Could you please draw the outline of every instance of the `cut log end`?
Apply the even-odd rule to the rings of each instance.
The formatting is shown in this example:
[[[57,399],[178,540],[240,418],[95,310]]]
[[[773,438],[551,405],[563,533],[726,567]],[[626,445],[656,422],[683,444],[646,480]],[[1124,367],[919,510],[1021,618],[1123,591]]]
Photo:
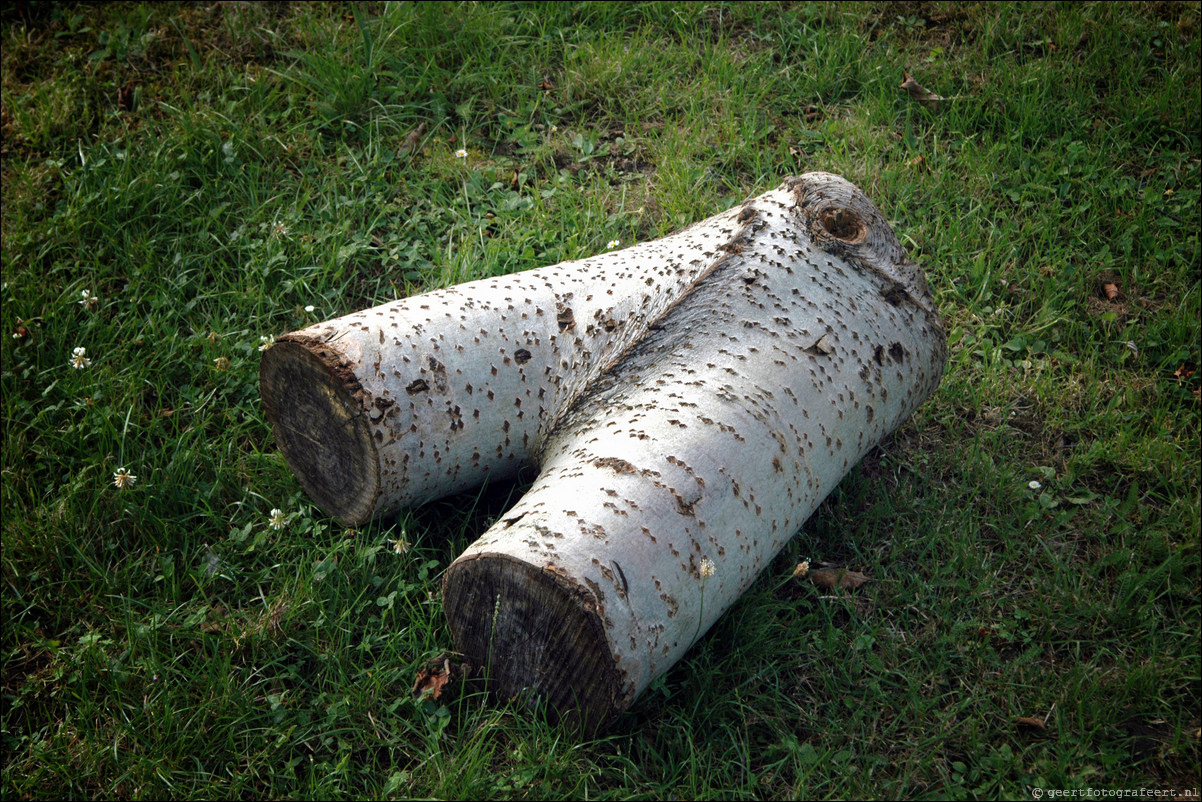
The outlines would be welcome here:
[[[340,363],[335,355],[314,344],[297,341],[280,341],[264,352],[260,365],[260,389],[265,411],[281,451],[306,492],[327,513],[348,525],[358,525],[368,520],[375,512],[380,490],[379,463],[368,420],[353,390],[358,386],[351,371]]]
[[[502,699],[517,699],[542,707],[559,721],[594,732],[608,724],[631,700],[625,699],[619,672],[607,641],[593,594],[572,579],[503,554],[484,553],[456,561],[447,571],[444,584],[444,604],[457,649],[472,665],[482,668],[490,689]]]

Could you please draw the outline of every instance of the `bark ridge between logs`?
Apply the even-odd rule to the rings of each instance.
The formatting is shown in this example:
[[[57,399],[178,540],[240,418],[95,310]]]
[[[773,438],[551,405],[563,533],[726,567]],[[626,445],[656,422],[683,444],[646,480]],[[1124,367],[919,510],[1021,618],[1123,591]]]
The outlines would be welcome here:
[[[833,174],[810,173],[680,232],[624,250],[419,295],[282,336],[263,356],[259,380],[265,408],[281,450],[310,497],[348,525],[538,466],[533,488],[446,570],[443,601],[457,648],[484,671],[502,696],[526,696],[595,729],[619,716],[654,678],[668,669],[741,593],[862,455],[907,418],[938,386],[946,357],[946,337],[926,281],[876,207],[856,186]]]

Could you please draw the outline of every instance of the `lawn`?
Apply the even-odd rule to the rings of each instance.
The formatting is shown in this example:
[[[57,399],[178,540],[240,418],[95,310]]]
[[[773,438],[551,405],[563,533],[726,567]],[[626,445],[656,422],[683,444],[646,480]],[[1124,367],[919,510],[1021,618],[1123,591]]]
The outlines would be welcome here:
[[[1032,798],[1035,790],[1194,792],[1202,774],[1200,500],[1202,64],[1199,3],[172,3],[64,4],[8,3],[2,20],[2,291],[2,785],[4,798]],[[417,673],[453,648],[440,596],[442,570],[524,490],[499,483],[348,531],[307,500],[272,440],[256,386],[261,346],[304,325],[459,282],[553,264],[660,237],[816,169],[845,175],[877,203],[929,280],[949,332],[950,362],[938,393],[851,472],[739,602],[610,729],[590,739],[467,682],[414,698]],[[793,575],[803,559],[868,576],[856,590],[830,591]]]

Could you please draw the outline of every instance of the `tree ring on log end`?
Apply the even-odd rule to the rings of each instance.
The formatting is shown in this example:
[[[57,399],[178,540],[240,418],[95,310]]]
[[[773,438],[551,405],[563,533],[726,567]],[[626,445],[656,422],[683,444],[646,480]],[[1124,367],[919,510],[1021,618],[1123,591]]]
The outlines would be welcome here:
[[[464,655],[469,663],[482,669],[492,691],[504,700],[527,697],[528,703],[545,703],[548,713],[557,720],[593,732],[605,726],[632,701],[624,698],[619,675],[592,592],[549,567],[544,569],[505,554],[481,553],[460,558],[448,568],[444,582],[444,605],[457,651]]]
[[[264,408],[280,450],[308,495],[325,511],[346,525],[359,525],[373,516],[380,491],[379,463],[370,424],[360,400],[353,394],[360,384],[356,381],[348,385],[347,377],[354,374],[331,351],[313,342],[279,341],[264,352],[260,365],[260,390]]]

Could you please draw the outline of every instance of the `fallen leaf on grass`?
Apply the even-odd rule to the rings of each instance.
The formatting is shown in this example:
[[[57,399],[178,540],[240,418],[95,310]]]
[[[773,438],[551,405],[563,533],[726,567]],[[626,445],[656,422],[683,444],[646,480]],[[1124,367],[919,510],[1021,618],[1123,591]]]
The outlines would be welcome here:
[[[1016,717],[1013,722],[1018,726],[1043,732],[1047,730],[1047,726],[1042,719],[1034,717]]]
[[[416,150],[422,136],[426,129],[426,123],[422,122],[414,130],[410,132],[405,141],[398,150],[398,155],[402,155]]]
[[[903,72],[904,79],[900,87],[908,92],[912,98],[933,110],[937,109],[942,101],[950,99],[934,93],[916,81],[912,76],[905,72]]]
[[[441,694],[444,687],[450,679],[451,675],[449,659],[446,659],[441,666],[425,666],[419,670],[412,693],[417,698],[428,694],[432,698],[437,700]]]
[[[120,110],[128,112],[134,110],[136,94],[135,93],[135,87],[127,84],[118,91],[118,98],[117,105]]]
[[[851,590],[857,589],[870,580],[864,574],[842,568],[821,568],[817,569],[810,569],[805,576],[815,585],[821,589],[829,591],[839,588]]]
[[[1108,282],[1103,284],[1103,287],[1105,294],[1108,300],[1114,300],[1119,296],[1120,292],[1117,283]]]

